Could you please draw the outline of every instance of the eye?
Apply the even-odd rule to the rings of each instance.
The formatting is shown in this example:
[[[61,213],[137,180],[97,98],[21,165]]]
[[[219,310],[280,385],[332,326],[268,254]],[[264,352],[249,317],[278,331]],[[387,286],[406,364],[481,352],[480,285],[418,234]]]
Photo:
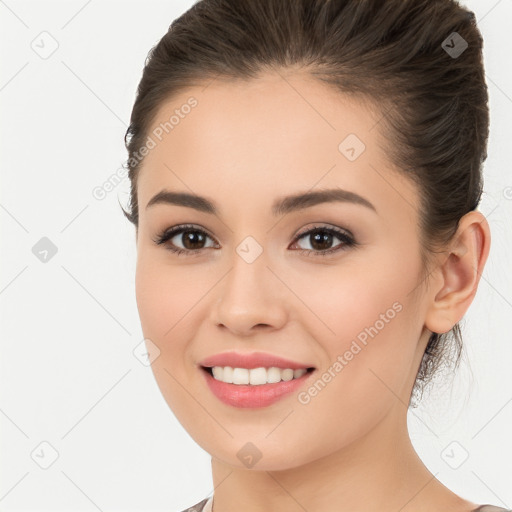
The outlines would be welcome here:
[[[201,250],[205,248],[204,243],[207,238],[213,239],[202,229],[198,228],[193,225],[181,225],[165,230],[152,240],[159,245],[166,244],[167,249],[179,255],[184,254],[189,255],[198,254]],[[176,243],[171,239],[176,238],[178,242],[182,243],[183,247],[176,246]]]
[[[297,241],[304,239],[308,242],[311,248],[301,248],[298,252],[311,256],[325,256],[358,245],[353,236],[347,232],[335,227],[315,226],[314,227],[298,235],[294,241],[296,246]],[[215,247],[212,245],[205,245],[207,239],[214,240],[206,231],[190,224],[171,227],[165,230],[158,235],[153,241],[158,245],[165,245],[166,249],[178,255],[183,255],[188,256],[199,255],[203,249]],[[331,245],[336,238],[342,242],[334,247],[325,247]],[[180,242],[182,247],[179,246]]]
[[[296,240],[300,240],[305,239],[310,248],[304,248],[299,251],[301,254],[305,254],[309,256],[326,256],[339,251],[348,249],[357,245],[356,241],[352,235],[338,228],[321,226],[316,226],[301,234],[296,237]],[[332,247],[326,247],[332,245],[334,238],[338,238],[342,243]]]

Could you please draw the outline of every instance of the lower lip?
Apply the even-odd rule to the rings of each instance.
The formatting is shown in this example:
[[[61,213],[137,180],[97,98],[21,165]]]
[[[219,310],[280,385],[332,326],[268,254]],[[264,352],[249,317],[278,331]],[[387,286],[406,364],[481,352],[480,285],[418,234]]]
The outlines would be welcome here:
[[[210,389],[216,397],[224,403],[231,406],[242,408],[257,408],[266,407],[276,402],[285,396],[299,389],[314,371],[310,371],[298,378],[287,381],[282,381],[278,383],[271,383],[259,385],[240,385],[227,383],[217,380],[207,371],[201,368],[203,374]]]

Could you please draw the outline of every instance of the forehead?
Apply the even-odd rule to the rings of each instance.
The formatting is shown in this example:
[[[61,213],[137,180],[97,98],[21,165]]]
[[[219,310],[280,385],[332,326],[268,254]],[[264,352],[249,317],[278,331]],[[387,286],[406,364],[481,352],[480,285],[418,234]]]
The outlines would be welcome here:
[[[244,81],[219,80],[188,88],[162,104],[148,132],[153,147],[144,159],[138,182],[138,198],[141,211],[153,195],[163,189],[186,191],[217,198],[220,203],[248,199],[244,205],[248,208],[261,202],[261,197],[270,204],[272,198],[295,191],[336,186],[359,193],[370,199],[376,205],[414,194],[413,184],[392,171],[384,150],[388,142],[381,136],[379,124],[383,115],[372,103],[343,94],[305,75],[267,74],[256,80]],[[403,208],[411,208],[411,202]]]

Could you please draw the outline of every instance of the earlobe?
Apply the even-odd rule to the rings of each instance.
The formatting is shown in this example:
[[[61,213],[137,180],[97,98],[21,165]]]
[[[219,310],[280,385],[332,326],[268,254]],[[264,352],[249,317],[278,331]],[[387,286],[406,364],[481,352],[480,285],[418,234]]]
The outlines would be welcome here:
[[[442,333],[448,332],[465,314],[473,300],[477,290],[480,278],[490,250],[490,229],[486,219],[479,211],[472,211],[461,218],[458,229],[448,250],[440,256],[439,267],[439,284],[431,290],[432,295],[426,318],[426,327],[433,332]]]

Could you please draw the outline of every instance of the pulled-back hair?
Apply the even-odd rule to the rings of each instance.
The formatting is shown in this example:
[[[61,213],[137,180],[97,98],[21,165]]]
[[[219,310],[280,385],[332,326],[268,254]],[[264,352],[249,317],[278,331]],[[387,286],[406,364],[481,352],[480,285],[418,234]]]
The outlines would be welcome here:
[[[486,158],[489,123],[488,96],[482,57],[483,41],[473,13],[454,0],[268,0],[200,0],[171,24],[168,31],[148,54],[124,142],[129,154],[127,164],[131,188],[129,211],[123,213],[138,228],[137,178],[143,159],[135,157],[146,141],[149,129],[162,103],[188,88],[215,80],[252,80],[269,71],[298,70],[346,95],[354,95],[377,105],[381,114],[379,129],[386,143],[383,149],[394,167],[415,182],[419,192],[419,224],[424,278],[428,278],[433,257],[452,240],[461,217],[478,207],[483,189],[482,165]],[[463,347],[460,327],[458,322],[448,333],[431,333],[414,385],[413,395],[421,391],[440,367],[447,363],[454,369],[458,366]]]

